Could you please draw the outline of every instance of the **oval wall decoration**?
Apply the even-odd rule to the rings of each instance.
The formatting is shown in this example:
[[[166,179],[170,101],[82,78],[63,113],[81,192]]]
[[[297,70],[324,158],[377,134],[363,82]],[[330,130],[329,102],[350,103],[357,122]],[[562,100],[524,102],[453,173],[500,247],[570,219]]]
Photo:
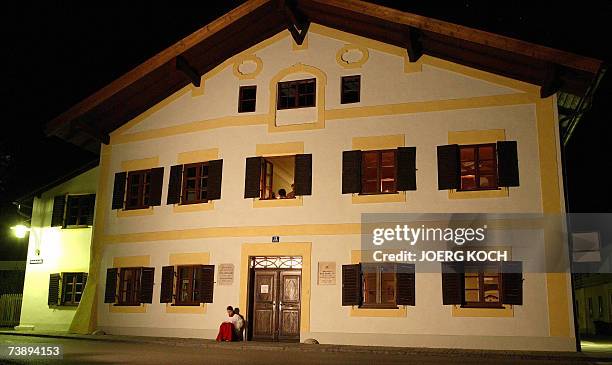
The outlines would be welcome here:
[[[369,55],[368,48],[356,45],[346,45],[337,52],[336,56],[336,60],[339,65],[344,68],[359,68],[368,61]]]
[[[254,79],[261,71],[263,67],[262,60],[258,57],[254,55],[248,55],[238,58],[234,63],[233,68],[233,72],[236,77],[240,79]]]

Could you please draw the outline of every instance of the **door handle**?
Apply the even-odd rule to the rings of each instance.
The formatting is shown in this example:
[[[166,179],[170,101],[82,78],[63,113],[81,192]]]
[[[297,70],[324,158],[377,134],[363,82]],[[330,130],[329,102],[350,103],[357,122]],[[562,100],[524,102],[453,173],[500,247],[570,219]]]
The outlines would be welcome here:
[[[277,309],[276,308],[276,301],[273,301],[272,306],[273,304],[273,310]]]
[[[279,311],[282,311],[282,305],[283,305],[282,301],[280,302],[279,303]]]

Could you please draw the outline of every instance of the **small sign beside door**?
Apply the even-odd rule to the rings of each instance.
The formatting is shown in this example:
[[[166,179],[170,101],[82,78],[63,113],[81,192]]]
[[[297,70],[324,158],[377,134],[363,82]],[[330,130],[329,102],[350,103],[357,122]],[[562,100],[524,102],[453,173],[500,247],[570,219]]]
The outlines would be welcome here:
[[[231,285],[233,284],[234,276],[234,264],[230,263],[227,263],[223,264],[219,264],[218,269],[217,281],[217,285]]]
[[[272,243],[279,243],[280,241],[280,237],[278,236],[272,236]]]
[[[336,262],[318,262],[318,285],[336,285]]]

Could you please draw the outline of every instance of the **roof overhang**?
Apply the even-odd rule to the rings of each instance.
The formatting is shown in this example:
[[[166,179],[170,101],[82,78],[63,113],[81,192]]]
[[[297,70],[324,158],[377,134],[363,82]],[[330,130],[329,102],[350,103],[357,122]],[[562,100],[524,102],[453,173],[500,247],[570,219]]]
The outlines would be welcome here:
[[[47,124],[46,132],[98,153],[100,143],[109,143],[109,133],[126,123],[190,83],[198,84],[201,76],[232,56],[286,29],[290,30],[294,38],[299,42],[312,22],[405,48],[411,62],[415,62],[422,53],[540,86],[542,97],[561,91],[581,96],[585,93],[601,68],[603,61],[483,31],[356,0],[250,0],[166,49],[55,118]]]

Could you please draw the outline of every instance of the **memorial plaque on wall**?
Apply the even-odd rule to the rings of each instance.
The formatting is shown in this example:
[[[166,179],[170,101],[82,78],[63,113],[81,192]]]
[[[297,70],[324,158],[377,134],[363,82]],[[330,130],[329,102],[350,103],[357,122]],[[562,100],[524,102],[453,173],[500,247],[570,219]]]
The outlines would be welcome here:
[[[318,262],[318,285],[336,285],[336,262]]]
[[[220,285],[231,285],[233,284],[234,276],[234,264],[228,263],[224,264],[220,264],[218,267],[217,284]]]

